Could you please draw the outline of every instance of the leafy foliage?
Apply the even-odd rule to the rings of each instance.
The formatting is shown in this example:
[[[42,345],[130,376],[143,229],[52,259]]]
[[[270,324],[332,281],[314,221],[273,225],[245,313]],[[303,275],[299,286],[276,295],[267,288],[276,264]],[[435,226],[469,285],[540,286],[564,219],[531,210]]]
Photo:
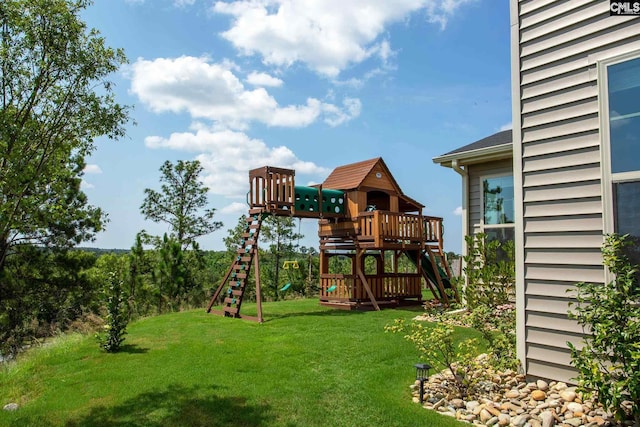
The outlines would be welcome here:
[[[88,252],[72,251],[54,251],[27,245],[21,245],[15,248],[15,256],[10,257],[0,274],[0,352],[5,356],[15,355],[24,346],[43,336],[47,336],[69,327],[71,323],[96,310],[98,306],[99,284],[91,274],[90,270],[96,262],[96,256]]]
[[[479,331],[488,343],[491,350],[491,356],[488,361],[495,367],[504,370],[508,369],[517,370],[520,364],[516,352],[516,338],[515,327],[516,323],[515,314],[515,308],[514,304],[504,304],[491,309],[486,306],[479,306],[470,312],[470,317],[472,326]]]
[[[515,253],[513,241],[503,243],[498,240],[490,240],[486,233],[479,233],[474,235],[465,237],[467,248],[467,254],[464,258],[465,265],[461,279],[466,281],[464,288],[464,297],[468,308],[472,310],[479,306],[485,306],[491,309],[508,302],[513,299],[515,292],[514,284],[515,280]]]
[[[640,286],[637,279],[637,266],[631,264],[624,251],[630,245],[629,236],[607,235],[602,251],[604,264],[615,278],[606,285],[581,282],[577,284],[577,305],[569,314],[585,329],[584,346],[580,347],[568,343],[571,353],[573,365],[577,368],[579,385],[586,394],[594,394],[601,403],[614,412],[619,419],[634,418],[636,425],[640,425]]]
[[[128,109],[116,103],[108,76],[126,62],[123,51],[109,48],[96,30],[89,30],[79,16],[90,3],[86,0],[3,0],[0,4],[0,183],[0,271],[4,268],[7,257],[19,253],[14,248],[19,244],[32,243],[57,247],[68,247],[89,239],[104,227],[105,217],[100,209],[89,205],[87,198],[80,188],[85,156],[94,151],[94,139],[103,135],[113,139],[123,136],[128,116]]]
[[[117,272],[111,272],[104,292],[106,297],[106,307],[107,311],[106,318],[105,330],[104,334],[98,334],[97,338],[102,348],[109,353],[115,353],[119,351],[125,339],[126,329],[128,321],[128,316],[126,312],[126,304],[122,287],[123,283]]]
[[[167,160],[160,168],[162,185],[161,192],[151,189],[145,189],[145,199],[141,207],[141,211],[145,218],[157,222],[167,223],[171,228],[171,237],[176,239],[184,250],[194,242],[196,238],[213,232],[222,227],[222,223],[214,220],[215,208],[204,209],[207,204],[207,194],[208,188],[199,181],[199,176],[203,169],[199,161],[184,161],[180,160],[174,165]]]
[[[80,186],[86,158],[95,148],[95,139],[102,136],[114,139],[123,136],[129,109],[116,102],[109,77],[126,61],[123,51],[110,48],[96,30],[88,29],[80,17],[90,0],[3,0],[0,5],[0,345],[4,354],[13,354],[27,342],[66,327],[70,322],[95,308],[95,284],[85,273],[96,257],[64,250],[91,238],[106,225],[106,215],[98,208],[90,205]]]
[[[271,273],[265,276],[270,278],[266,291],[274,300],[278,300],[281,296],[279,290],[284,283],[281,277],[282,260],[292,258],[298,246],[298,242],[303,236],[295,231],[296,223],[294,217],[268,216],[265,220],[262,227],[261,236],[265,242],[269,244],[269,253],[273,260],[273,267],[271,270],[267,265],[266,272]],[[295,277],[293,281],[297,284],[300,289],[304,286],[300,277]],[[288,280],[292,280],[291,275],[297,273],[289,273]],[[299,269],[297,271],[299,275]]]
[[[456,343],[454,327],[444,322],[441,322],[429,327],[420,322],[412,322],[407,324],[404,319],[396,319],[393,324],[385,326],[385,331],[404,334],[404,338],[413,344],[423,359],[434,365],[438,369],[447,369],[452,373],[455,388],[454,393],[461,397],[467,397],[478,381],[478,377],[473,377],[475,354],[478,344],[476,338],[470,338]]]

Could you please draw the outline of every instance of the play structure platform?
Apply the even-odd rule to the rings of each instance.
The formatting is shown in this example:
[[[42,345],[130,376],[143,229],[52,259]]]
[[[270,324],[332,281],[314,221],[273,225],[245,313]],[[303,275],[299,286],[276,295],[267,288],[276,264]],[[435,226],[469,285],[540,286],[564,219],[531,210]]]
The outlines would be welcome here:
[[[443,231],[442,218],[422,215],[423,205],[403,194],[381,157],[336,168],[320,186],[295,186],[295,170],[267,166],[249,171],[248,213],[245,228],[235,259],[208,304],[207,312],[241,318],[241,307],[249,275],[254,263],[258,317],[250,320],[262,321],[258,250],[259,235],[262,222],[267,215],[287,216],[317,219],[319,224],[320,254],[320,304],[338,308],[379,310],[381,306],[392,306],[422,303],[423,280],[434,296],[447,306],[452,298],[459,302],[459,294],[450,279],[451,272],[443,251]],[[337,272],[332,264],[335,257],[345,257],[350,260],[350,272]],[[399,260],[404,255],[412,262],[412,271],[401,271]],[[219,303],[221,310],[213,309]]]

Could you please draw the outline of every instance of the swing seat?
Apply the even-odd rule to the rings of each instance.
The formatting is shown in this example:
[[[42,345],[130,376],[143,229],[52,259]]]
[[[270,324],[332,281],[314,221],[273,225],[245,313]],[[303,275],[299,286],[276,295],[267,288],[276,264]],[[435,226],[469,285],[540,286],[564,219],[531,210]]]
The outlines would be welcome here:
[[[337,286],[338,285],[334,284],[327,289],[327,293],[330,293],[336,290]]]
[[[283,269],[288,270],[289,268],[298,269],[299,269],[299,265],[297,260],[295,261],[284,261],[283,265]]]
[[[291,283],[288,283],[286,284],[280,289],[281,291],[285,291],[289,289],[291,285]]]

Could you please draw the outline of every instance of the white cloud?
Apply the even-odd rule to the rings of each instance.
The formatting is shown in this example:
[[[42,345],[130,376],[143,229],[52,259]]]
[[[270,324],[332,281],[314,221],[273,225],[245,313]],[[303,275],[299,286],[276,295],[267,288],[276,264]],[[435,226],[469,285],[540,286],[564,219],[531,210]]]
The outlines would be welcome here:
[[[357,64],[377,55],[385,64],[393,52],[388,41],[379,39],[389,24],[405,20],[415,12],[424,11],[428,22],[439,24],[443,30],[448,21],[459,10],[460,6],[476,0],[402,0],[388,1],[352,0],[237,0],[233,1],[217,1],[212,8],[215,12],[233,17],[231,28],[220,34],[245,55],[260,54],[265,64],[280,67],[287,67],[297,62],[304,63],[311,69],[324,76],[335,77],[343,70],[353,64]]]
[[[96,187],[92,184],[84,180],[82,180],[81,183],[81,189],[83,189],[83,190],[95,188]]]
[[[174,6],[179,7],[183,7],[193,5],[195,2],[195,0],[174,0],[173,2]]]
[[[209,188],[211,193],[231,197],[244,197],[248,189],[248,170],[268,165],[292,169],[296,170],[296,175],[312,175],[324,177],[328,174],[328,170],[313,163],[301,160],[288,147],[268,147],[262,140],[249,138],[245,133],[228,130],[217,131],[197,126],[193,132],[173,133],[167,138],[156,136],[150,136],[145,139],[146,146],[150,148],[166,148],[200,153],[196,157],[202,164],[205,174],[203,181]]]
[[[502,125],[499,129],[499,131],[503,131],[510,130],[513,128],[512,123],[513,122],[509,122],[509,123]]]
[[[187,112],[195,119],[210,119],[220,128],[229,128],[239,130],[247,129],[251,122],[260,122],[270,126],[293,127],[305,127],[321,118],[332,127],[355,118],[360,112],[360,100],[348,98],[343,101],[344,109],[332,104],[324,103],[314,98],[308,98],[305,104],[280,107],[277,102],[263,87],[247,90],[231,69],[235,66],[228,62],[210,63],[207,58],[184,56],[175,59],[161,58],[153,60],[138,59],[131,68],[131,91],[154,112]]]
[[[250,84],[257,86],[274,87],[278,87],[282,86],[283,82],[281,79],[277,78],[265,73],[259,73],[254,71],[248,75],[246,81]]]
[[[223,214],[233,214],[242,213],[247,211],[248,207],[246,203],[234,202],[222,208],[217,211],[218,213]]]
[[[463,210],[462,206],[457,206],[453,212],[454,215],[458,216],[462,216],[463,214]]]
[[[102,172],[101,168],[96,164],[87,164],[84,169],[83,172],[86,174],[101,174]]]
[[[193,5],[195,2],[195,0],[173,0],[172,4],[176,7],[184,7]],[[141,4],[145,3],[145,0],[125,0],[126,3],[133,4]]]

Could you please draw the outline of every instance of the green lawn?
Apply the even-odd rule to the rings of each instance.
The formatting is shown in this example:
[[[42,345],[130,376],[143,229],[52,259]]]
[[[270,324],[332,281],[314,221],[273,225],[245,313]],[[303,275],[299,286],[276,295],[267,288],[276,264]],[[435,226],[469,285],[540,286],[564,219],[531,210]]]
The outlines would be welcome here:
[[[122,353],[108,354],[101,352],[92,337],[67,337],[55,344],[32,352],[0,372],[0,406],[15,400],[22,405],[16,413],[0,411],[0,425],[136,426],[459,426],[453,419],[432,413],[412,403],[408,386],[412,383],[417,354],[413,347],[400,336],[383,332],[383,326],[398,317],[412,318],[419,309],[386,310],[379,312],[349,312],[320,307],[315,299],[263,304],[266,323],[261,324],[209,315],[200,310],[166,315],[140,320],[130,325]],[[477,336],[474,331],[459,329],[460,337]],[[255,314],[255,304],[242,307],[245,314]]]

